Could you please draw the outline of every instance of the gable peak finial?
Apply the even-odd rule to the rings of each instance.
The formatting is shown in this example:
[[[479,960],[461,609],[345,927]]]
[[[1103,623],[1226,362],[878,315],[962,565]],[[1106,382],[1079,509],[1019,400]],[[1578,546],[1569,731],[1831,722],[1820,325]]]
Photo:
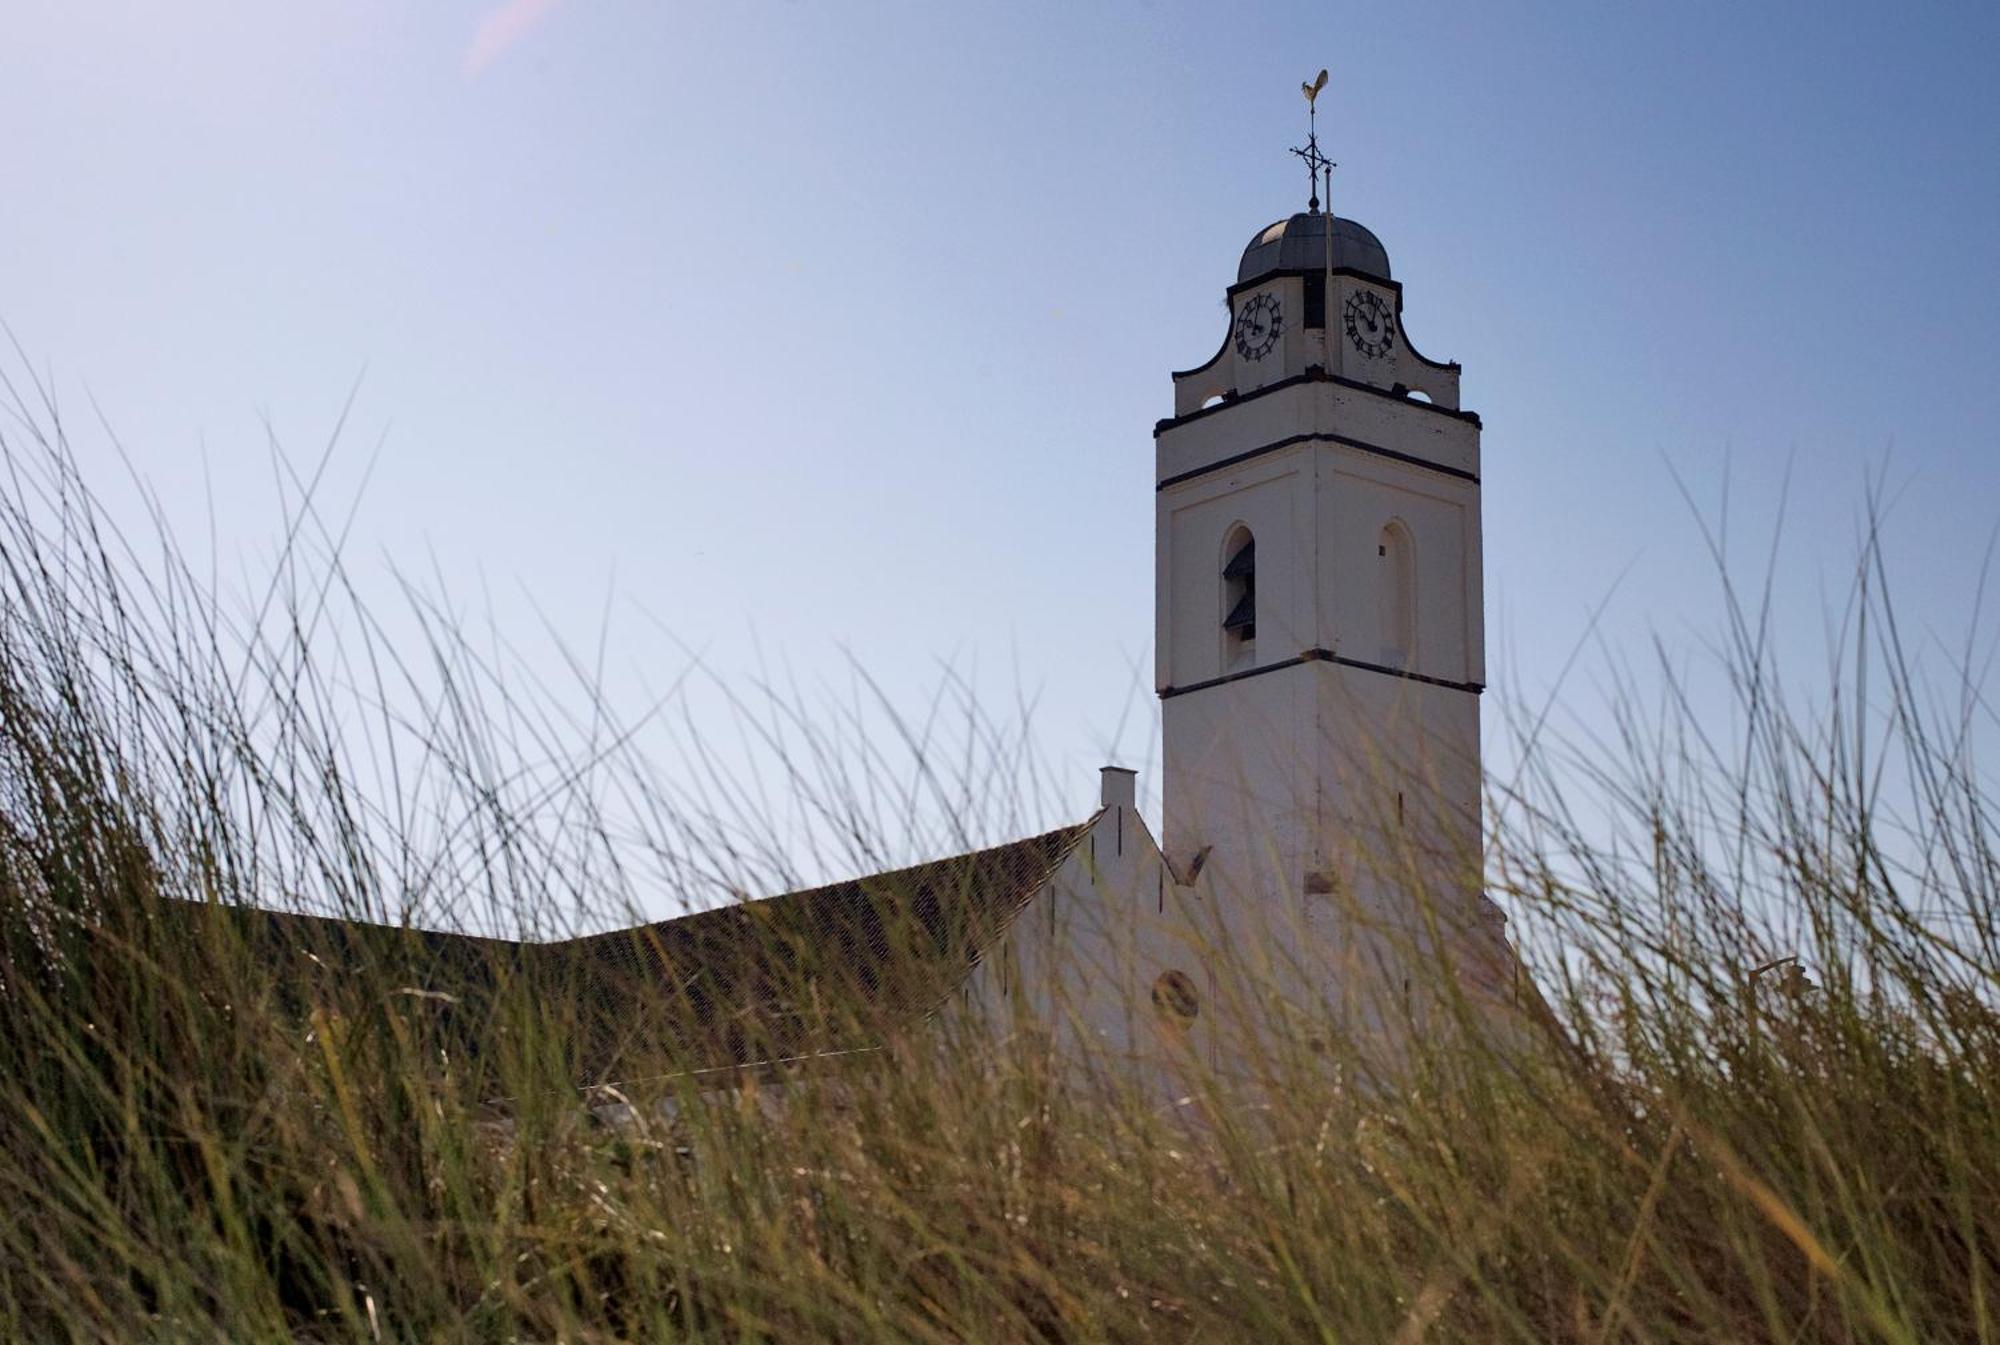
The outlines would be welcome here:
[[[1323,68],[1313,80],[1302,82],[1301,89],[1308,103],[1309,115],[1309,133],[1307,145],[1303,148],[1294,147],[1289,151],[1304,160],[1309,174],[1309,213],[1318,213],[1321,204],[1319,192],[1321,182],[1324,177],[1330,211],[1330,170],[1337,165],[1319,149],[1316,134],[1316,98],[1328,83],[1328,70]]]

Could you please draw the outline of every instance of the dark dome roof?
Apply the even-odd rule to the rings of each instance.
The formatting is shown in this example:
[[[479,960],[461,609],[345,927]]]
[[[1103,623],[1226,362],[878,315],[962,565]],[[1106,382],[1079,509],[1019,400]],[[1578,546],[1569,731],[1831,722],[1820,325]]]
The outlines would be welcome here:
[[[1276,272],[1319,269],[1327,266],[1326,231],[1330,220],[1333,232],[1331,268],[1350,269],[1385,280],[1392,279],[1386,249],[1371,231],[1355,221],[1322,213],[1298,213],[1263,230],[1246,247],[1239,266],[1239,284]]]

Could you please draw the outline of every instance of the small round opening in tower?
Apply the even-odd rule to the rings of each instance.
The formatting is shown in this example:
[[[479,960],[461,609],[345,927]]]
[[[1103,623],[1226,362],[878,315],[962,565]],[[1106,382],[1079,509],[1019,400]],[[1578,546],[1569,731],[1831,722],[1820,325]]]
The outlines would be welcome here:
[[[1192,1023],[1200,1012],[1200,999],[1192,979],[1181,970],[1173,969],[1162,973],[1154,982],[1151,995],[1155,1010],[1163,1020],[1174,1026],[1185,1027]]]

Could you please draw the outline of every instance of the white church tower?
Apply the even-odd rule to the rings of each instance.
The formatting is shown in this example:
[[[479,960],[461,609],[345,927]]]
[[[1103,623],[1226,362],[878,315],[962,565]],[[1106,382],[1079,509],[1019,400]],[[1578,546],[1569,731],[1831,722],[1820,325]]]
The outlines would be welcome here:
[[[1204,366],[1174,374],[1174,416],[1157,424],[1156,685],[1164,707],[1165,854],[1184,879],[1199,873],[1227,926],[1274,931],[1312,967],[1326,968],[1325,952],[1405,975],[1376,934],[1387,928],[1428,948],[1427,913],[1497,937],[1498,912],[1480,895],[1480,701],[1483,667],[1479,418],[1459,405],[1460,366],[1419,355],[1404,326],[1404,295],[1382,243],[1365,227],[1321,209],[1317,191],[1326,162],[1311,140],[1304,156],[1315,187],[1309,208],[1255,234],[1226,293],[1230,321],[1220,349]],[[1317,993],[1354,978],[1350,972],[1308,973]]]

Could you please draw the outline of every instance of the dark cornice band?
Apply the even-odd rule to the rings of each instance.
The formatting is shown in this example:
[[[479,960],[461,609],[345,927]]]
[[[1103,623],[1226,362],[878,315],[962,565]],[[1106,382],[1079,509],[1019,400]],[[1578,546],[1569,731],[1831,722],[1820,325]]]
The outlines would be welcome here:
[[[1477,695],[1485,689],[1483,684],[1448,680],[1337,655],[1326,649],[1312,648],[1292,658],[1179,687],[1170,686],[1159,690],[1156,694],[1163,700],[1311,662],[1328,662],[1347,667]]]
[[[1317,366],[1310,366],[1304,372],[1266,385],[1253,391],[1228,397],[1217,405],[1202,407],[1181,416],[1165,418],[1156,422],[1154,433],[1155,438],[1166,432],[1218,412],[1302,383],[1326,382],[1393,400],[1398,403],[1465,422],[1479,428],[1483,424],[1476,412],[1448,408],[1434,403],[1415,400],[1402,393],[1328,373]]]
[[[1322,433],[1310,433],[1290,436],[1175,475],[1159,482],[1156,487],[1156,493],[1177,485],[1301,443],[1310,442],[1336,443],[1363,452],[1412,465],[1476,484],[1480,481],[1476,474],[1346,436]]]

